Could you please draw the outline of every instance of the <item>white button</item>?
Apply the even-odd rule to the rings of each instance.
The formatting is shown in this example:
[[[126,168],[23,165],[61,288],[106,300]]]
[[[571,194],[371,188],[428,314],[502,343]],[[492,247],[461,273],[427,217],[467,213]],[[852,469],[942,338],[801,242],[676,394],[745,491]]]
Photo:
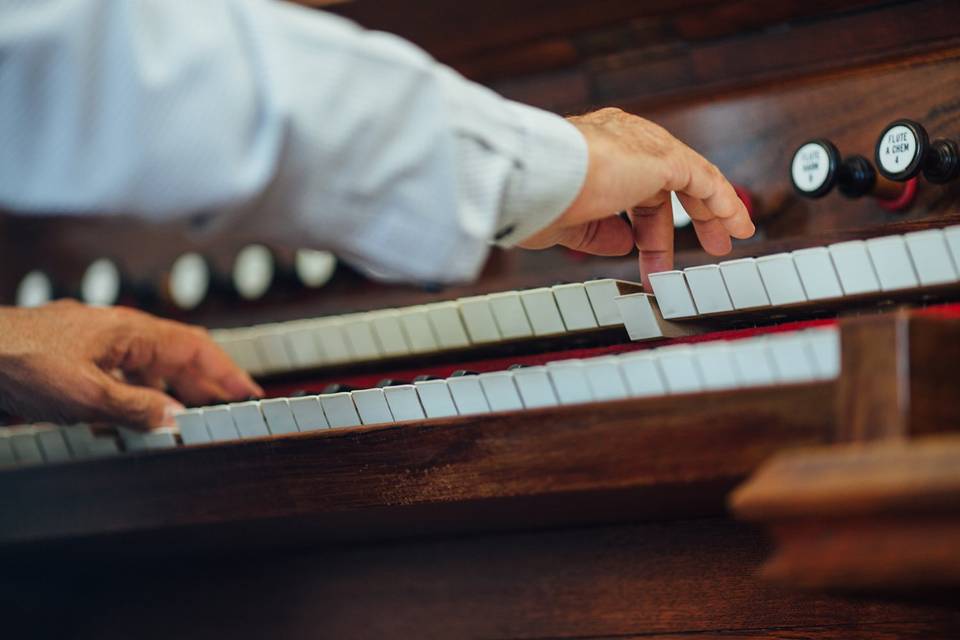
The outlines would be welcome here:
[[[665,395],[667,390],[660,371],[656,365],[653,353],[646,351],[642,351],[619,356],[621,370],[627,383],[630,395],[634,397],[644,397]]]
[[[282,333],[285,344],[293,366],[298,369],[307,369],[321,366],[326,362],[323,353],[314,337],[315,323],[311,321],[307,322],[289,323]]]
[[[374,360],[381,357],[381,350],[375,339],[370,322],[370,314],[365,313],[341,315],[343,331],[349,345],[350,351],[357,360]]]
[[[941,284],[958,281],[957,271],[948,249],[944,232],[938,228],[904,234],[912,262],[916,270],[920,283],[925,286]]]
[[[461,319],[456,302],[443,302],[426,305],[429,320],[440,347],[447,349],[467,347],[470,343]]]
[[[212,442],[213,440],[208,429],[204,418],[203,413],[200,409],[189,409],[174,416],[181,435],[181,439],[184,445],[191,445]]]
[[[590,358],[581,360],[582,369],[586,377],[594,399],[599,401],[619,399],[628,397],[628,392],[625,381],[620,371],[619,360],[614,356]]]
[[[240,436],[232,416],[229,410],[226,406],[205,407],[202,412],[212,441],[219,442],[239,439]]]
[[[477,376],[470,375],[447,378],[447,385],[460,415],[468,415],[488,413],[490,410]]]
[[[549,378],[546,367],[540,366],[533,366],[516,369],[512,371],[514,379],[524,405],[528,409],[551,406],[557,406],[559,403]]]
[[[539,336],[560,334],[565,331],[564,325],[551,290],[547,288],[538,288],[520,292],[520,299],[535,335]]]
[[[880,286],[866,249],[866,245],[861,239],[828,245],[828,248],[845,295],[853,295],[862,293],[879,291]]]
[[[378,388],[372,388],[350,392],[360,419],[364,425],[390,423],[394,421],[392,414],[387,404],[383,390]]]
[[[822,144],[811,142],[803,145],[796,151],[791,164],[791,175],[793,184],[802,191],[808,193],[815,192],[823,186],[830,174],[830,157]]]
[[[92,262],[84,272],[81,282],[81,298],[87,304],[103,306],[116,304],[120,298],[122,287],[122,279],[119,269],[113,261],[105,258],[101,258]]]
[[[644,293],[633,293],[616,297],[615,301],[619,308],[621,317],[630,339],[635,341],[663,337],[664,331],[659,310],[652,295]]]
[[[423,410],[427,418],[438,418],[456,416],[457,411],[446,382],[443,380],[415,381],[414,386],[418,394]]]
[[[617,296],[622,295],[616,280],[611,279],[590,280],[584,284],[590,303],[599,326],[615,326],[623,324],[619,314],[619,309],[614,301]]]
[[[697,311],[682,271],[674,270],[650,274],[649,278],[660,309],[663,317],[667,319],[697,316]]]
[[[36,435],[36,439],[43,455],[44,460],[48,463],[55,463],[69,461],[72,456],[63,435],[59,429],[53,428],[38,431]]]
[[[810,346],[816,369],[819,377],[825,379],[833,379],[839,375],[841,358],[839,331],[833,327],[808,329],[805,333],[807,341]]]
[[[18,284],[15,296],[15,302],[18,307],[37,307],[46,304],[52,300],[54,296],[54,287],[52,282],[49,277],[43,271],[37,270],[32,270],[25,275]]]
[[[480,374],[479,379],[491,410],[495,412],[517,410],[523,409],[523,405],[510,372],[492,372]]]
[[[842,297],[843,293],[833,265],[829,251],[824,247],[815,247],[794,251],[791,255],[800,277],[808,300],[815,300]]]
[[[475,344],[481,344],[499,341],[501,337],[494,318],[490,304],[486,296],[478,296],[457,299],[459,310],[471,342]]]
[[[300,249],[295,252],[294,263],[294,270],[298,280],[304,286],[310,288],[322,287],[333,277],[337,264],[337,259],[335,255],[326,251]]]
[[[318,398],[328,422],[331,428],[351,427],[360,425],[361,421],[350,393],[345,392],[330,394],[320,394]]]
[[[196,308],[205,298],[209,289],[211,276],[209,266],[204,258],[196,253],[191,252],[180,255],[171,265],[167,282],[167,292],[171,303],[179,309],[188,310]]]
[[[730,346],[736,368],[743,386],[761,386],[773,384],[777,379],[777,374],[765,337],[754,338],[731,341]]]
[[[766,292],[772,305],[783,305],[803,302],[807,300],[793,257],[787,253],[781,253],[756,258],[756,264]]]
[[[397,385],[399,386],[386,387],[384,391],[387,402],[396,421],[400,421],[421,420],[425,418],[424,412],[414,385]]]
[[[730,345],[723,341],[696,344],[693,348],[694,358],[700,372],[704,389],[713,390],[731,389],[740,386],[740,377],[736,367]]]
[[[581,360],[563,360],[547,363],[547,369],[560,403],[564,405],[589,402],[593,400],[593,395],[581,364]]]
[[[883,132],[882,141],[878,149],[877,157],[882,168],[892,174],[899,173],[909,166],[919,151],[919,147],[916,137],[911,129],[903,125],[896,125]]]
[[[255,330],[255,345],[258,352],[264,373],[284,372],[293,369],[294,367],[287,351],[284,337],[282,333],[283,327],[278,324],[259,325]]]
[[[685,278],[699,314],[717,313],[734,310],[718,265],[712,264],[688,268],[684,270]]]
[[[256,300],[264,296],[269,289],[273,280],[275,267],[273,256],[269,249],[262,245],[255,244],[244,247],[235,258],[232,270],[232,281],[235,289],[240,296],[247,300]]]
[[[409,308],[399,310],[399,319],[405,334],[412,353],[426,353],[439,350],[439,346],[429,322],[427,309],[423,304]]]
[[[269,431],[260,410],[259,403],[255,401],[247,401],[249,402],[236,403],[229,405],[229,409],[241,438],[250,438],[261,437],[269,435]]]
[[[517,292],[505,292],[493,294],[488,296],[493,314],[500,332],[504,339],[512,339],[533,336],[533,331]]]
[[[295,433],[299,431],[297,424],[288,402],[286,398],[277,398],[260,401],[260,408],[269,430],[271,434],[276,435]]]
[[[584,330],[597,327],[598,325],[584,285],[580,283],[556,285],[551,288],[564,325],[568,331]]]
[[[919,287],[919,283],[907,250],[905,241],[902,236],[889,236],[867,240],[866,245],[873,266],[880,283],[881,289],[885,291]]]
[[[811,349],[802,335],[797,332],[775,334],[768,337],[767,343],[778,374],[777,379],[781,382],[804,382],[813,380],[817,377]]]
[[[352,361],[356,358],[352,354],[343,328],[345,324],[338,318],[319,321],[315,327],[315,337],[328,363],[333,364],[338,364]]]
[[[769,306],[770,302],[762,281],[754,258],[743,258],[719,263],[719,268],[734,308],[739,309],[745,309]]]
[[[329,428],[329,423],[326,418],[317,396],[308,396],[304,397],[297,397],[288,399],[288,403],[300,432]]]
[[[678,345],[658,349],[653,352],[669,393],[684,393],[702,390],[703,384],[698,370],[694,361],[693,352],[691,348],[685,345]]]
[[[381,349],[383,356],[397,356],[409,354],[410,350],[402,329],[399,314],[393,309],[374,312],[369,313],[370,324],[375,338]]]

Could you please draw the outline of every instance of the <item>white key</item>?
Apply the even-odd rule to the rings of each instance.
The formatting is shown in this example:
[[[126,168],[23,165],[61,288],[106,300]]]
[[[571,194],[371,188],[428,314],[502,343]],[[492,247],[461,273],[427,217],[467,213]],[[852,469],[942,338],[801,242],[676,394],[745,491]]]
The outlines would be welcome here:
[[[462,319],[472,344],[480,344],[496,342],[502,339],[496,324],[489,301],[486,296],[464,297],[457,300]]]
[[[317,396],[307,396],[303,397],[288,398],[288,403],[299,430],[303,432],[329,428],[330,425],[325,415],[322,407]]]
[[[833,327],[809,329],[805,331],[807,342],[810,347],[818,376],[823,379],[833,379],[839,375],[841,358],[839,332]]]
[[[756,262],[753,257],[719,262],[719,268],[732,303],[735,309],[745,309],[770,306],[770,302],[763,284]]]
[[[640,351],[619,356],[621,370],[626,381],[630,396],[637,397],[645,397],[665,395],[667,391],[665,383],[652,353],[648,351]]]
[[[319,367],[325,364],[324,354],[315,338],[315,322],[291,323],[282,334],[293,367],[297,369],[306,369]]]
[[[734,362],[740,379],[743,386],[761,386],[774,384],[778,377],[765,337],[754,338],[731,341],[730,346]]]
[[[817,376],[813,360],[812,351],[803,335],[799,331],[772,335],[767,338],[767,343],[778,374],[778,382],[803,382],[815,380]]]
[[[905,239],[901,236],[889,236],[885,237],[875,238],[866,241],[867,250],[882,290],[886,291],[919,287],[919,282],[912,263],[908,254]]]
[[[383,390],[379,388],[371,388],[351,392],[352,398],[361,422],[366,425],[392,423],[394,420],[386,401]]]
[[[828,249],[845,295],[853,295],[863,293],[879,291],[880,285],[870,260],[865,243],[861,239],[828,245]]]
[[[329,394],[322,394],[317,397],[322,407],[328,423],[331,428],[351,427],[360,425],[361,421],[350,393],[346,392]]]
[[[181,439],[184,445],[191,445],[212,442],[213,440],[208,429],[201,409],[188,409],[174,416],[181,435]]]
[[[605,356],[585,359],[581,360],[582,369],[586,377],[594,399],[600,401],[628,398],[628,392],[625,381],[621,373],[618,359],[614,356]]]
[[[314,336],[324,355],[326,360],[330,364],[338,364],[352,361],[358,359],[352,353],[344,329],[344,322],[338,319],[326,319],[316,323]]]
[[[283,398],[276,398],[260,401],[260,408],[269,430],[272,435],[278,435],[298,432],[299,430],[287,399]]]
[[[42,453],[36,438],[36,432],[31,428],[25,428],[14,431],[9,437],[12,448],[18,464],[23,465],[41,464],[44,462]]]
[[[959,279],[956,267],[950,255],[943,230],[937,229],[931,229],[904,234],[905,240],[920,283],[925,286],[954,282]]]
[[[734,310],[718,265],[711,264],[694,267],[690,267],[684,270],[684,275],[699,314],[717,313]]]
[[[479,375],[480,384],[484,391],[488,404],[492,412],[519,410],[523,408],[523,404],[518,392],[511,372],[495,372],[483,373]]]
[[[692,348],[686,345],[677,345],[656,349],[653,353],[669,393],[673,394],[699,391],[703,389],[703,382],[695,362]]]
[[[235,362],[241,368],[253,375],[258,375],[264,372],[265,368],[261,360],[258,349],[255,343],[256,339],[256,333],[249,329],[235,329],[231,330],[214,332],[213,337]]]
[[[524,406],[528,409],[560,405],[558,401],[545,366],[532,366],[512,370],[514,380]]]
[[[563,323],[568,331],[572,331],[596,328],[598,325],[584,285],[580,283],[556,285],[551,288],[554,298],[561,315]]]
[[[546,365],[551,380],[559,401],[563,405],[591,402],[594,398],[580,360],[573,359],[551,362]]]
[[[113,438],[105,437],[98,437],[91,441],[87,447],[87,457],[94,458],[98,458],[107,457],[119,454],[120,450],[118,444]]]
[[[422,408],[427,418],[439,418],[457,416],[457,410],[445,380],[415,381],[414,386],[419,397]]]
[[[385,397],[392,413],[396,421],[402,421],[421,420],[426,417],[424,412],[414,385],[399,385],[384,388]]]
[[[83,423],[59,428],[70,450],[72,459],[81,459],[89,457],[88,448],[89,443],[93,441],[94,435],[91,426]],[[201,416],[200,421],[205,432],[207,430]]]
[[[583,284],[587,294],[596,319],[599,326],[617,326],[623,323],[621,319],[619,309],[615,302],[615,298],[621,294],[616,280],[611,279],[590,280]]]
[[[399,310],[399,320],[404,331],[409,346],[412,353],[426,353],[439,350],[439,345],[429,322],[427,308],[423,305],[416,306]]]
[[[793,251],[791,254],[808,300],[818,300],[831,298],[842,297],[843,293],[829,251],[823,246]]]
[[[16,458],[13,450],[11,438],[4,433],[0,433],[0,467],[16,465]]]
[[[943,229],[945,237],[954,265],[960,273],[960,225],[954,225]]]
[[[685,279],[683,271],[674,270],[650,274],[649,278],[660,309],[663,317],[667,319],[697,316],[697,311]]]
[[[139,451],[169,449],[176,447],[175,429],[169,428],[158,429],[147,432],[130,429],[118,426],[117,431],[127,451]]]
[[[552,292],[549,288],[544,287],[519,292],[520,299],[534,332],[535,336],[553,335],[563,333],[565,329],[561,316]]]
[[[36,437],[37,442],[42,452],[44,460],[48,463],[52,463],[68,461],[72,458],[71,454],[65,439],[61,431],[55,428],[46,430],[38,431]]]
[[[616,297],[615,301],[619,308],[621,317],[630,339],[635,341],[663,337],[665,333],[663,320],[654,298],[651,294],[641,293],[633,293]]]
[[[371,327],[384,356],[397,356],[409,354],[411,351],[401,326],[399,313],[395,310],[383,310],[369,314]]]
[[[784,305],[802,302],[807,300],[793,257],[788,253],[780,253],[756,258],[755,262],[766,292],[772,305]]]
[[[202,411],[212,441],[216,442],[240,439],[240,435],[234,422],[232,415],[226,406],[216,406],[214,407],[206,407]]]
[[[255,344],[260,358],[263,373],[285,372],[295,368],[286,349],[286,343],[283,333],[284,327],[279,324],[258,325],[255,329]]]
[[[426,305],[429,320],[440,347],[444,349],[454,349],[468,346],[470,342],[460,316],[457,304],[453,302],[443,302]]]
[[[370,322],[370,313],[359,313],[342,316],[344,334],[350,347],[350,351],[357,360],[374,360],[381,357],[381,350],[374,337]]]
[[[269,431],[266,424],[257,401],[246,401],[248,402],[236,403],[229,405],[229,409],[241,438],[250,438],[261,437],[269,435]]]
[[[736,367],[730,345],[723,341],[696,344],[693,348],[694,358],[699,370],[703,384],[703,388],[709,390],[719,390],[736,388],[741,385],[739,373]]]
[[[471,415],[489,413],[490,409],[482,390],[478,377],[473,375],[447,378],[446,382],[449,391],[460,415]]]
[[[501,335],[504,339],[513,339],[533,336],[533,331],[517,292],[512,291],[493,294],[488,296],[492,311]]]

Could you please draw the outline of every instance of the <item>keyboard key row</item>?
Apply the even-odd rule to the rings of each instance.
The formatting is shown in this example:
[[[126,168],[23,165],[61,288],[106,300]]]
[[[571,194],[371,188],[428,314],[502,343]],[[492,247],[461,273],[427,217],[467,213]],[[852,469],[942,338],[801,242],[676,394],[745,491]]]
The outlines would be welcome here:
[[[120,453],[120,449],[115,438],[95,435],[89,425],[60,426],[49,424],[38,424],[0,427],[0,467],[46,464],[75,460],[106,457]],[[165,437],[158,432],[141,435],[154,446],[144,448],[159,448],[156,443],[161,439],[165,439],[169,446],[175,446],[174,430],[169,430]]]
[[[242,368],[256,375],[306,369],[393,357],[458,349],[510,340],[558,335],[569,332],[623,325],[615,298],[623,293],[639,290],[639,285],[607,279],[520,291],[505,292],[399,309],[390,309],[325,318],[269,324],[246,328],[214,331],[214,338]]]
[[[746,258],[651,274],[650,279],[659,309],[666,320],[823,300],[870,293],[905,290],[960,281],[960,226],[874,238],[866,241],[856,240],[754,258]],[[635,294],[618,300],[629,332],[631,323],[624,305],[641,305]],[[654,321],[646,319],[634,321],[636,327],[630,336],[639,335]],[[632,314],[643,310],[632,309]]]

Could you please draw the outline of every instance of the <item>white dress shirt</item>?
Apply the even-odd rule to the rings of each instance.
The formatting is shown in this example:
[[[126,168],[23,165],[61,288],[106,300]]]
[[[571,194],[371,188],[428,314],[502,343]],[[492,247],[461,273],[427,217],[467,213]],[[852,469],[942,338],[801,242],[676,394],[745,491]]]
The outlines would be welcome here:
[[[128,214],[159,221],[211,213],[214,227],[243,230],[279,244],[329,249],[370,272],[413,280],[452,281],[475,277],[493,239],[509,247],[547,225],[573,201],[586,174],[587,150],[581,133],[559,116],[507,100],[442,66],[411,44],[391,35],[364,30],[336,16],[268,0],[0,0],[0,207],[21,213]]]

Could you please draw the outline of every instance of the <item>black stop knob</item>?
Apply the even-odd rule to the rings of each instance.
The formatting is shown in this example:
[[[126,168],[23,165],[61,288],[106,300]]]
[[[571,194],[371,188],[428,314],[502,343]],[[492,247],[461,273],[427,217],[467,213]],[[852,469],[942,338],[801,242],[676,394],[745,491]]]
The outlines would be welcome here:
[[[827,194],[833,187],[837,179],[838,168],[841,162],[840,152],[830,140],[818,138],[806,142],[800,145],[793,154],[791,165],[791,181],[794,189],[799,195],[810,198],[819,198]]]
[[[906,181],[922,173],[930,183],[943,183],[955,179],[960,173],[960,155],[956,141],[945,139],[930,141],[928,133],[922,125],[912,120],[900,119],[887,125],[878,140],[875,151],[875,158],[878,171],[886,178],[897,181]]]

